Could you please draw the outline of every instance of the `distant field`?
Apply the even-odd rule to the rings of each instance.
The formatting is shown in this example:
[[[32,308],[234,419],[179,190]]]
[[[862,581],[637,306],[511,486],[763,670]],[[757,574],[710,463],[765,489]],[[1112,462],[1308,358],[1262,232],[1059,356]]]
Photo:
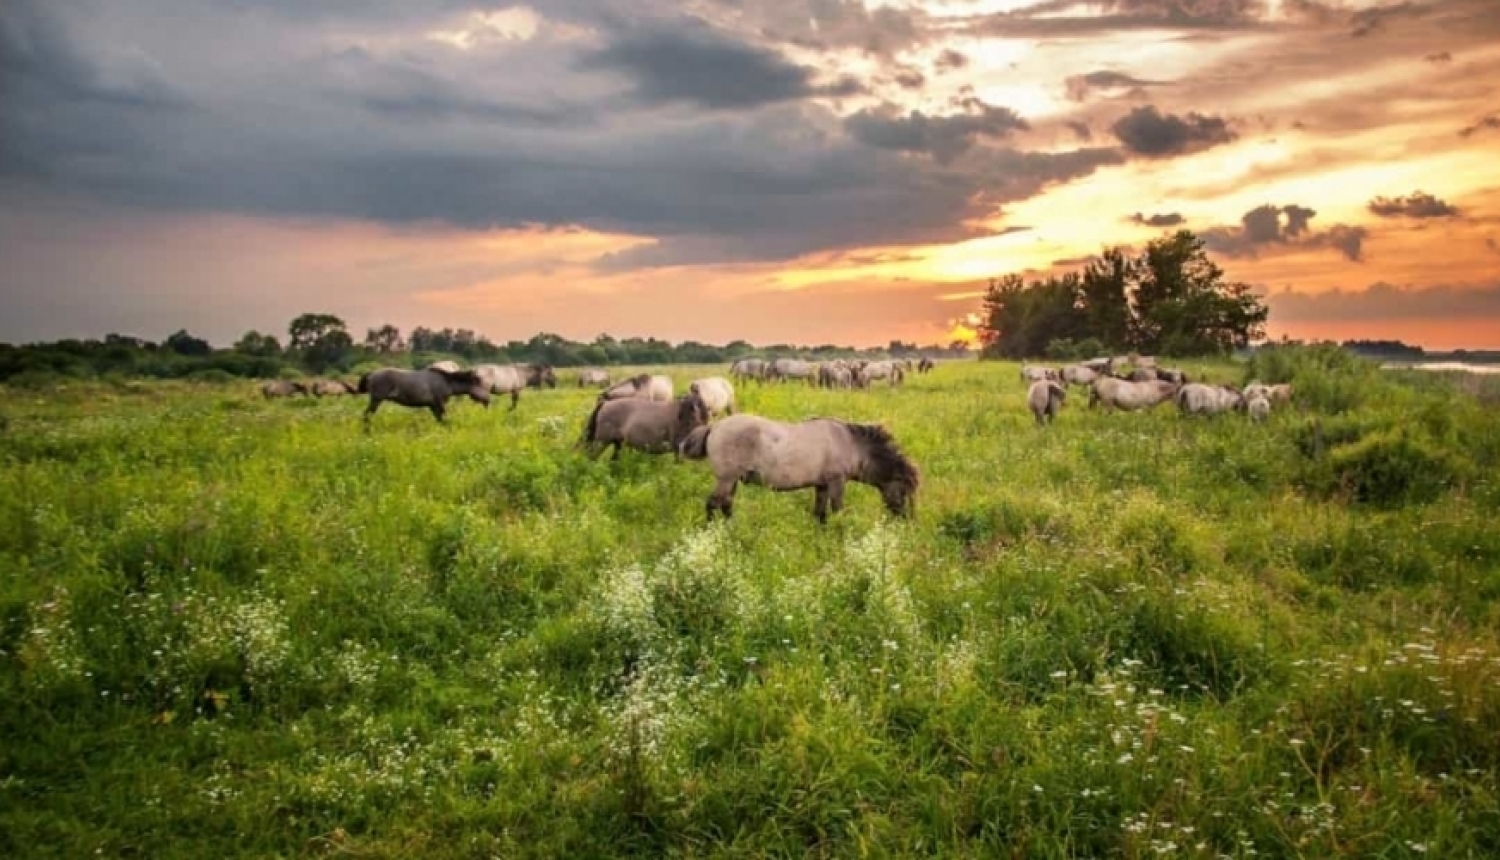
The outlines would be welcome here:
[[[708,465],[632,453],[591,462],[573,449],[596,392],[571,387],[525,392],[516,412],[456,402],[443,428],[426,413],[386,404],[362,433],[363,397],[263,401],[253,385],[129,384],[2,392],[0,433],[0,855],[8,857],[591,857],[595,856],[1500,857],[1500,411],[1446,379],[1292,352],[1257,359],[1266,382],[1294,379],[1299,403],[1258,427],[1239,415],[1184,419],[1170,405],[1146,414],[1098,414],[1077,390],[1052,428],[1035,427],[1015,363],[948,362],[898,388],[829,392],[800,385],[738,386],[741,410],[789,420],[820,415],[884,423],[923,472],[914,521],[888,520],[874,489],[851,484],[846,510],[821,529],[811,517],[812,495],[741,488],[731,522],[704,526]],[[1186,365],[1189,373],[1240,384],[1244,365]],[[667,367],[679,387],[723,367]]]

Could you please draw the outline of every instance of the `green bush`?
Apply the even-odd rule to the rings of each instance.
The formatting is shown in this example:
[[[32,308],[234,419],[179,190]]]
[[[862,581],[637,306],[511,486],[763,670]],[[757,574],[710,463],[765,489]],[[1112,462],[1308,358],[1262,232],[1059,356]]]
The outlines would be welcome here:
[[[1411,503],[1421,504],[1433,501],[1457,484],[1466,469],[1456,454],[1438,448],[1416,431],[1404,427],[1373,433],[1353,443],[1341,446],[1330,452],[1326,464],[1328,475],[1337,487],[1348,494],[1352,500],[1378,507],[1391,508]]]

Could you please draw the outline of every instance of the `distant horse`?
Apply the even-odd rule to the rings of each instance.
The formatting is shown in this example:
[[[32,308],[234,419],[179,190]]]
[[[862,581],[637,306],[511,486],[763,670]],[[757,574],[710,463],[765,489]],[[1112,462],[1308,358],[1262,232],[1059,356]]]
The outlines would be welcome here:
[[[1044,380],[1055,380],[1061,377],[1060,372],[1055,369],[1042,366],[1023,363],[1020,372],[1021,379],[1025,382],[1034,382]]]
[[[1257,423],[1262,423],[1270,416],[1271,410],[1271,405],[1269,400],[1263,396],[1257,396],[1246,401],[1246,410],[1251,420]]]
[[[277,397],[289,397],[299,394],[309,394],[306,386],[300,382],[289,380],[273,380],[265,383],[261,388],[261,393],[266,400]]]
[[[1246,400],[1239,391],[1222,386],[1217,386],[1200,383],[1190,383],[1181,387],[1173,397],[1180,411],[1184,414],[1217,414],[1242,408]]]
[[[731,517],[735,490],[740,483],[763,486],[779,491],[816,488],[814,514],[820,523],[826,522],[830,509],[835,513],[842,509],[846,481],[855,481],[879,488],[887,510],[896,516],[911,517],[920,480],[918,468],[903,455],[889,433],[882,426],[853,423],[831,418],[815,418],[796,423],[788,423],[742,413],[692,431],[680,445],[680,455],[687,459],[709,459],[717,482],[705,505],[710,522],[717,510],[726,518]]]
[[[551,366],[535,364],[510,365],[483,364],[475,367],[474,371],[493,394],[510,394],[512,411],[517,407],[521,391],[527,387],[539,388],[545,383],[554,388],[556,384],[555,374]]]
[[[735,397],[733,388],[729,381],[722,377],[714,376],[696,380],[689,384],[689,392],[698,395],[703,401],[711,416],[734,414]]]
[[[1055,418],[1066,399],[1066,390],[1059,382],[1049,379],[1033,382],[1029,388],[1027,402],[1039,426],[1044,426]]]
[[[742,381],[749,380],[764,381],[767,369],[767,363],[764,359],[756,358],[742,358],[732,363],[729,373],[732,377]]]
[[[673,399],[674,387],[671,378],[664,375],[639,374],[615,385],[600,394],[599,400],[612,400],[630,398],[636,398],[664,402]]]
[[[1131,382],[1104,375],[1095,381],[1091,389],[1089,405],[1103,404],[1106,410],[1137,411],[1151,408],[1172,397],[1178,391],[1178,386],[1163,381]]]
[[[875,380],[880,379],[888,380],[888,384],[893,387],[901,383],[904,379],[904,373],[898,365],[888,360],[868,362],[855,373],[856,384],[862,388],[866,387]]]
[[[313,382],[310,387],[311,393],[317,397],[346,395],[358,393],[355,386],[340,380],[319,379]]]
[[[805,360],[789,358],[778,358],[773,361],[767,369],[766,374],[766,380],[786,380],[793,379],[815,381],[815,372],[813,364]]]
[[[935,367],[933,360],[923,355],[917,366],[917,372],[920,374],[924,374],[934,369]]]
[[[466,395],[487,408],[490,401],[489,388],[475,371],[465,370],[450,372],[431,368],[414,370],[386,367],[368,373],[360,378],[357,388],[358,393],[369,393],[370,401],[363,417],[365,428],[369,429],[371,417],[382,402],[388,400],[403,406],[429,409],[439,423],[445,423],[446,402],[450,397]]]
[[[600,399],[589,417],[580,443],[591,459],[596,459],[605,448],[614,446],[613,460],[619,459],[622,447],[626,446],[652,454],[675,452],[682,441],[694,428],[707,424],[710,416],[703,399],[694,392],[672,402],[660,402],[637,397],[628,397],[611,400]]]
[[[1061,376],[1065,383],[1077,385],[1090,385],[1101,376],[1101,372],[1082,364],[1078,364],[1063,368]]]
[[[610,376],[608,372],[600,368],[585,368],[579,372],[577,383],[580,388],[587,386],[599,386],[608,387],[610,383]]]

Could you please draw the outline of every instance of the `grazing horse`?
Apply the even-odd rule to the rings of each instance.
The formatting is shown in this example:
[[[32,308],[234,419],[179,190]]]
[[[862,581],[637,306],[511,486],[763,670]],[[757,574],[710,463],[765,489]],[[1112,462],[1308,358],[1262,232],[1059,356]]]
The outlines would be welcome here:
[[[732,363],[729,373],[733,377],[741,381],[748,380],[764,381],[767,368],[767,362],[759,358],[742,358]]]
[[[1172,397],[1178,391],[1178,386],[1158,380],[1146,382],[1132,382],[1109,376],[1102,376],[1093,383],[1090,396],[1090,407],[1102,403],[1106,410],[1137,411],[1151,408]]]
[[[311,393],[317,397],[346,395],[358,393],[355,386],[340,380],[333,380],[321,379],[313,382],[310,387]]]
[[[290,380],[273,380],[265,383],[261,388],[261,393],[266,400],[277,397],[289,397],[299,394],[309,394],[307,387],[302,383]]]
[[[526,387],[541,388],[544,383],[551,387],[556,388],[556,378],[552,367],[543,364],[504,365],[485,364],[474,367],[474,371],[493,394],[510,394],[512,411],[517,407],[521,391]]]
[[[1034,382],[1044,380],[1054,380],[1061,378],[1061,373],[1057,370],[1038,365],[1031,365],[1023,362],[1020,373],[1023,382]]]
[[[1086,386],[1091,384],[1101,376],[1101,372],[1082,364],[1078,364],[1063,368],[1061,375],[1063,381],[1069,384]]]
[[[1223,386],[1216,386],[1199,383],[1189,383],[1178,390],[1175,396],[1175,401],[1182,414],[1200,414],[1213,415],[1241,408],[1245,402],[1240,392]]]
[[[687,459],[708,459],[717,481],[705,504],[710,522],[717,510],[726,518],[731,517],[735,490],[740,483],[769,487],[777,492],[816,488],[814,515],[820,523],[826,522],[830,509],[835,513],[842,509],[845,484],[851,480],[879,488],[887,510],[896,516],[911,517],[920,480],[918,468],[901,452],[889,432],[881,426],[853,423],[831,418],[813,418],[794,424],[742,413],[692,431],[680,445],[680,455]]]
[[[1147,382],[1154,381],[1160,378],[1157,370],[1153,367],[1138,367],[1131,371],[1128,377],[1129,381],[1136,382]]]
[[[446,401],[451,397],[465,395],[488,408],[490,400],[489,388],[473,369],[450,372],[430,368],[415,370],[386,367],[368,373],[360,378],[357,388],[358,393],[369,393],[370,400],[363,417],[365,429],[369,430],[371,418],[383,401],[389,400],[403,406],[429,409],[439,423],[445,423]]]
[[[917,365],[917,372],[920,374],[924,374],[935,368],[935,364],[932,359],[925,356],[923,356]]]
[[[734,414],[735,397],[733,388],[729,381],[721,377],[715,376],[694,380],[689,387],[689,392],[698,396],[702,399],[711,416]]]
[[[783,380],[794,379],[815,381],[814,370],[812,363],[800,359],[780,358],[774,360],[767,370],[767,380]]]
[[[864,388],[876,379],[887,379],[889,385],[893,387],[901,383],[904,379],[904,375],[900,367],[890,360],[868,362],[854,374],[860,388]]]
[[[627,446],[652,454],[675,452],[682,441],[694,428],[707,424],[711,416],[703,399],[693,392],[675,401],[661,402],[635,397],[629,397],[611,400],[600,399],[588,419],[580,442],[590,459],[596,459],[605,448],[614,446],[613,460],[619,459],[622,447]]]
[[[1268,387],[1267,399],[1275,404],[1290,404],[1293,394],[1293,385],[1288,383],[1273,385]]]
[[[577,383],[580,388],[587,386],[599,386],[608,387],[610,383],[610,376],[608,372],[599,368],[587,368],[580,371]]]
[[[1246,410],[1251,420],[1257,423],[1264,422],[1269,416],[1271,412],[1271,405],[1269,400],[1263,396],[1256,396],[1246,401]]]
[[[1066,389],[1055,380],[1048,379],[1033,382],[1029,388],[1027,402],[1039,426],[1044,426],[1055,418],[1066,398]]]

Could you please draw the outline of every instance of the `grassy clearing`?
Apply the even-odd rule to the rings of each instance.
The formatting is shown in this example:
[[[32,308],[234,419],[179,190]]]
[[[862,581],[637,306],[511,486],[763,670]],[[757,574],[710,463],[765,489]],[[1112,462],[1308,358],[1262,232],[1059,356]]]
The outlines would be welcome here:
[[[741,409],[787,419],[824,414],[886,423],[924,473],[915,522],[888,521],[873,489],[851,485],[846,512],[822,529],[811,518],[812,496],[743,488],[731,523],[704,526],[707,466],[633,454],[591,463],[572,450],[593,395],[572,389],[526,393],[517,412],[458,405],[444,429],[424,413],[383,406],[368,437],[359,430],[360,399],[264,402],[250,388],[166,384],[81,387],[5,398],[0,465],[0,852],[8,856],[673,856],[1490,857],[1500,854],[1500,528],[1500,415],[1443,381],[1385,378],[1360,366],[1280,355],[1258,370],[1296,381],[1306,405],[1257,428],[1239,416],[1185,421],[1169,408],[1142,415],[1093,415],[1076,395],[1051,429],[1034,428],[1014,364],[949,364],[898,389],[829,393],[797,386],[740,389]],[[710,368],[668,368],[680,387]],[[1237,382],[1238,367],[1195,368]]]

